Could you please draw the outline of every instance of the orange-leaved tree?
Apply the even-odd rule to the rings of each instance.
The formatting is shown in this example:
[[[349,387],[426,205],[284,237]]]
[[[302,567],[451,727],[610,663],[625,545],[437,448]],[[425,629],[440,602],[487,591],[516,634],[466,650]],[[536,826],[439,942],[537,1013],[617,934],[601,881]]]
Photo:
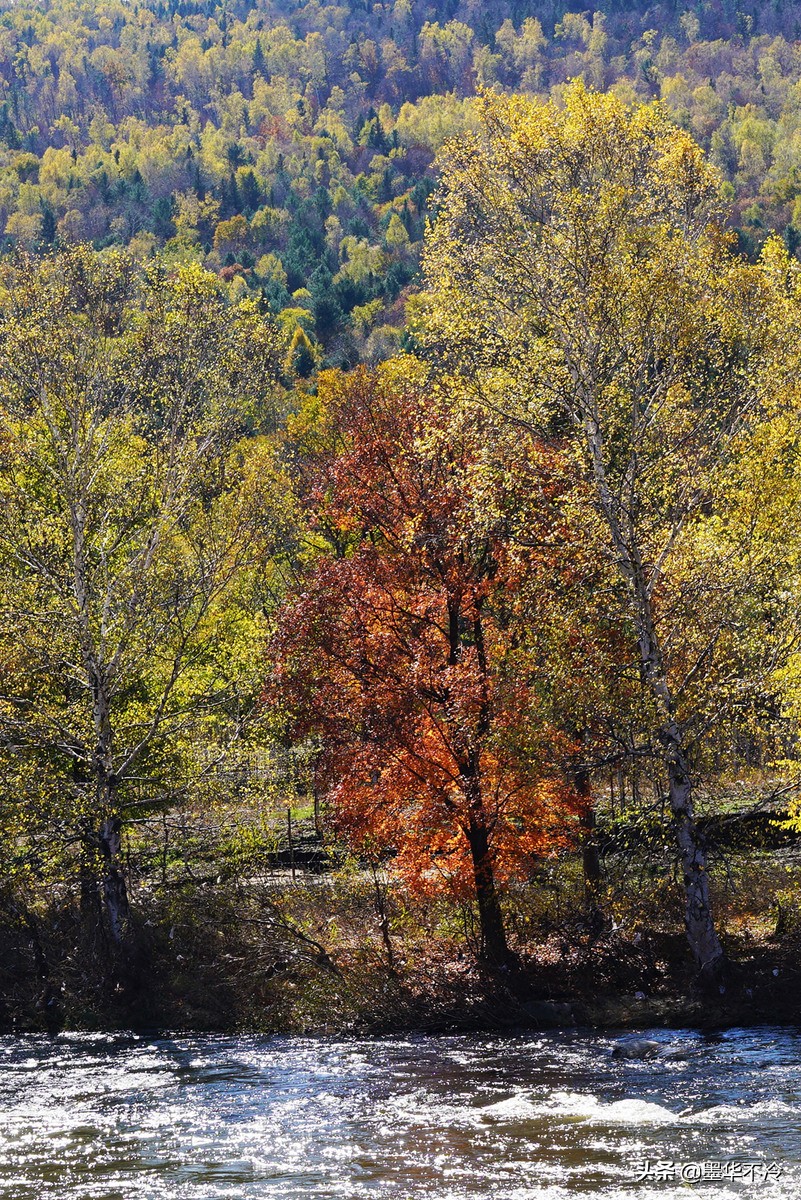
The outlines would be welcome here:
[[[559,768],[576,749],[548,720],[539,676],[519,624],[524,606],[516,602],[524,582],[528,596],[537,577],[548,588],[554,584],[557,506],[564,465],[555,449],[529,443],[515,469],[487,455],[479,412],[462,409],[409,358],[371,372],[327,373],[294,431],[318,551],[282,610],[272,649],[276,671],[269,690],[287,714],[293,736],[319,735],[323,746],[321,773],[334,820],[354,845],[393,854],[396,868],[411,885],[423,890],[443,887],[477,901],[483,955],[500,964],[510,959],[499,896],[501,884],[530,870],[533,858],[572,842],[585,803]]]

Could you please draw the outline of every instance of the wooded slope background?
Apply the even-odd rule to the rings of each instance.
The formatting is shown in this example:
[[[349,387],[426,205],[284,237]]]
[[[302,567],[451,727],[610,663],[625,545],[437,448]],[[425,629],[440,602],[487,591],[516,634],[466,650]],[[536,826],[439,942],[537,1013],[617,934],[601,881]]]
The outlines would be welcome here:
[[[0,224],[6,249],[75,242],[128,245],[142,258],[161,248],[174,263],[195,259],[221,275],[237,299],[250,292],[282,317],[300,370],[386,358],[402,340],[405,298],[418,261],[435,155],[447,137],[476,125],[475,90],[492,86],[545,95],[578,75],[593,87],[616,90],[627,100],[663,99],[678,125],[693,133],[723,175],[742,248],[755,253],[771,229],[780,231],[793,251],[801,238],[801,113],[799,106],[801,12],[797,4],[601,4],[597,11],[568,12],[576,4],[504,2],[335,4],[276,2],[55,3],[4,5],[0,23]]]

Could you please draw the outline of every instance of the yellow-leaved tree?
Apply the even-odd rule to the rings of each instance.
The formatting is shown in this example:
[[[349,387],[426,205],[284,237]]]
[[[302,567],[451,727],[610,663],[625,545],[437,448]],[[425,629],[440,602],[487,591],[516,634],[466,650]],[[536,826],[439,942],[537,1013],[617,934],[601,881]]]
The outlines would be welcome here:
[[[771,273],[736,256],[723,224],[718,177],[690,136],[676,128],[658,105],[628,107],[615,96],[592,93],[575,82],[557,102],[484,94],[479,131],[445,147],[435,221],[424,249],[428,292],[420,307],[417,335],[426,350],[471,385],[475,399],[530,434],[556,433],[570,440],[581,462],[610,561],[617,573],[616,616],[629,631],[632,665],[641,678],[643,705],[640,751],[661,763],[684,889],[685,927],[699,977],[707,986],[722,987],[726,963],[710,904],[707,850],[695,813],[695,751],[732,696],[732,678],[743,671],[732,615],[747,583],[743,573],[708,571],[715,553],[693,554],[730,462],[742,447],[743,431],[760,418],[782,330]]]
[[[281,529],[286,486],[263,440],[242,438],[269,397],[279,370],[280,339],[252,304],[229,306],[217,279],[193,264],[168,277],[157,264],[143,272],[124,251],[101,255],[81,246],[60,255],[5,266],[0,281],[0,654],[5,668],[0,696],[0,771],[13,798],[9,842],[39,862],[77,850],[84,912],[98,915],[112,951],[126,943],[130,922],[122,849],[126,824],[148,807],[174,801],[185,779],[178,760],[194,744],[214,742],[229,715],[227,737],[237,737],[249,686],[241,643],[249,638],[259,667],[258,618],[248,612],[248,579],[262,568]]]

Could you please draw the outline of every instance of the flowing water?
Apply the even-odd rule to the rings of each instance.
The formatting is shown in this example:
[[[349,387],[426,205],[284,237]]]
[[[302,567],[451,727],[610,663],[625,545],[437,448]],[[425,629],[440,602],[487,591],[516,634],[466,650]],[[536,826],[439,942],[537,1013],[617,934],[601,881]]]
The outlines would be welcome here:
[[[633,1061],[613,1057],[614,1037],[574,1032],[497,1037],[470,1035],[384,1039],[259,1038],[194,1035],[150,1039],[131,1035],[65,1035],[0,1039],[0,1196],[5,1200],[202,1200],[327,1200],[384,1197],[394,1200],[552,1200],[600,1196],[618,1200],[700,1196],[710,1200],[747,1194],[769,1200],[801,1199],[801,1033],[778,1028],[733,1030],[711,1038],[689,1031],[648,1033],[675,1057]]]

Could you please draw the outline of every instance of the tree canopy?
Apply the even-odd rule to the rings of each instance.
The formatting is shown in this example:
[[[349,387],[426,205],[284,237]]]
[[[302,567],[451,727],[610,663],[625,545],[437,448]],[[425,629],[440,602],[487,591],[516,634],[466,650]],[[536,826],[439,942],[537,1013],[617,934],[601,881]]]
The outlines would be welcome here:
[[[77,842],[83,855],[87,898],[95,877],[102,879],[109,933],[116,944],[123,936],[129,906],[120,861],[121,831],[126,817],[175,800],[192,777],[192,756],[202,737],[221,743],[233,737],[255,695],[238,642],[258,636],[259,618],[244,604],[249,582],[279,543],[283,526],[281,473],[257,438],[243,444],[242,434],[275,385],[277,334],[249,304],[229,311],[214,277],[193,265],[168,278],[158,269],[143,273],[125,252],[99,258],[82,247],[62,257],[4,267],[2,283],[3,324],[0,333],[0,422],[4,448],[0,474],[0,546],[4,680],[0,699],[4,787],[14,794],[7,833],[26,831],[36,854],[58,873]]]
[[[476,127],[476,90],[483,87],[546,97],[574,77],[638,103],[660,98],[674,123],[692,134],[721,172],[741,246],[754,254],[772,229],[782,234],[793,253],[801,237],[796,89],[801,71],[793,6],[694,6],[601,4],[595,12],[569,12],[569,5],[505,1],[486,11],[472,1],[432,5],[413,0],[375,5],[291,4],[276,0],[222,6],[206,0],[154,0],[131,7],[114,0],[78,5],[49,0],[45,5],[8,5],[0,18],[0,227],[6,248],[90,242],[98,248],[127,244],[140,259],[162,250],[172,262],[200,261],[239,296],[249,294],[286,318],[289,339],[299,323],[331,366],[386,358],[402,341],[404,303],[413,284],[433,179],[432,160],[447,138]]]
[[[686,924],[698,967],[714,979],[724,956],[710,917],[705,849],[693,813],[691,752],[738,699],[747,656],[735,613],[756,582],[745,546],[732,547],[724,566],[712,561],[704,517],[726,514],[725,481],[742,447],[744,429],[759,428],[771,413],[776,366],[789,341],[771,259],[787,252],[769,245],[762,265],[748,265],[735,255],[722,227],[718,178],[695,143],[657,106],[627,108],[616,96],[588,93],[579,81],[566,91],[563,105],[486,95],[479,130],[444,151],[437,221],[426,247],[425,267],[432,288],[423,308],[420,336],[430,349],[460,372],[478,400],[535,437],[556,427],[572,440],[594,492],[594,506],[605,529],[609,556],[626,588],[619,598],[631,628],[632,649],[654,708],[644,740],[663,754],[687,897]]]

